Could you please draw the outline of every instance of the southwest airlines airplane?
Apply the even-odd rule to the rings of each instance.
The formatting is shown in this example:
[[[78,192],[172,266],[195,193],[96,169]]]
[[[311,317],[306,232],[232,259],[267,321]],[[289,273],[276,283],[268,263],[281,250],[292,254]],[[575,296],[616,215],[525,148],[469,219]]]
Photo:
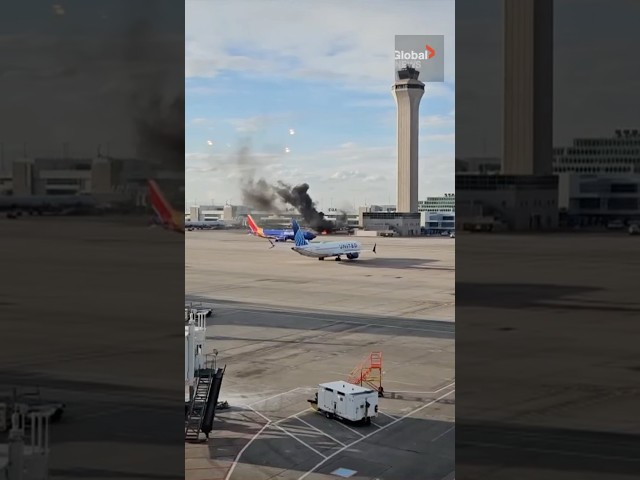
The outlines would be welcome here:
[[[247,218],[251,234],[263,238],[270,240],[268,241],[274,240],[277,242],[284,242],[295,239],[295,233],[293,230],[271,229],[264,229],[258,226],[250,214]],[[301,230],[303,235],[306,240],[311,240],[317,236],[311,232]]]
[[[347,259],[352,260],[357,259],[362,251],[362,246],[359,242],[351,241],[320,242],[314,243],[309,243],[304,236],[298,225],[296,220],[292,219],[293,230],[295,233],[295,246],[291,249],[302,255],[317,258],[322,261],[327,257],[336,257],[335,261],[340,261],[343,254]],[[372,251],[376,254],[376,247],[375,243]]]
[[[151,205],[157,216],[162,226],[166,229],[184,234],[185,230],[184,225],[184,214],[173,209],[162,193],[157,183],[153,180],[149,180],[149,196]]]

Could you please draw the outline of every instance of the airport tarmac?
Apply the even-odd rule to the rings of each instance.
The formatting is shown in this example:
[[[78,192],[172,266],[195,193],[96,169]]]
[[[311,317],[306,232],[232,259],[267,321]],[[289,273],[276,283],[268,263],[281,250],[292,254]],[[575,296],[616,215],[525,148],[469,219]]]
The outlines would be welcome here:
[[[1,237],[0,260],[4,282],[0,298],[0,312],[3,328],[0,337],[0,396],[10,395],[15,386],[22,392],[33,392],[38,386],[44,400],[63,402],[67,405],[62,421],[50,425],[50,474],[52,478],[69,479],[100,477],[104,479],[183,478],[182,464],[184,427],[177,413],[182,389],[176,382],[182,374],[182,342],[172,326],[178,316],[183,315],[181,299],[162,295],[168,289],[181,290],[183,263],[183,236],[147,226],[148,217],[93,219],[85,217],[26,217],[18,220],[0,220]],[[176,277],[175,286],[163,284],[168,277]]]
[[[450,479],[454,477],[454,409],[455,399],[454,354],[454,284],[455,278],[454,239],[358,238],[364,244],[377,244],[377,255],[366,251],[356,262],[319,261],[297,255],[287,241],[271,249],[268,242],[239,232],[186,232],[186,300],[213,306],[214,314],[209,323],[207,351],[218,350],[218,363],[228,365],[220,398],[229,402],[232,408],[218,412],[209,445],[187,444],[185,456],[186,479],[191,480],[209,478],[232,479],[310,479],[333,478],[352,473],[354,479],[404,480],[409,478]],[[364,427],[327,419],[310,410],[307,400],[312,397],[318,383],[345,378],[372,351],[382,351],[385,398],[380,399],[380,415],[372,426]]]
[[[456,338],[458,379],[463,386],[457,408],[457,474],[466,478],[518,479],[545,478],[568,480],[637,478],[640,470],[640,421],[636,411],[640,401],[638,385],[638,319],[640,308],[637,289],[640,266],[640,238],[617,232],[604,234],[492,235],[458,235],[456,252],[458,264],[456,284],[458,325]]]

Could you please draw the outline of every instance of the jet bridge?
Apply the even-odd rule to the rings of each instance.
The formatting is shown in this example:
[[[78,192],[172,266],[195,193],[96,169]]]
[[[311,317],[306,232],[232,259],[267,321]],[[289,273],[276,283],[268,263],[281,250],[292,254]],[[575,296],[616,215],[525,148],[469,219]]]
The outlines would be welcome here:
[[[206,313],[195,313],[192,311],[185,314],[188,318],[188,322],[185,326],[185,405],[190,403],[195,384],[196,372],[204,368],[206,359],[204,353],[206,337]]]
[[[49,445],[49,422],[52,412],[43,411],[36,413],[28,413],[28,405],[15,405],[14,411],[11,416],[11,429],[9,433],[9,444],[0,446],[0,471],[7,480],[45,480],[49,478],[48,471]],[[30,435],[25,434],[26,428],[30,428]]]

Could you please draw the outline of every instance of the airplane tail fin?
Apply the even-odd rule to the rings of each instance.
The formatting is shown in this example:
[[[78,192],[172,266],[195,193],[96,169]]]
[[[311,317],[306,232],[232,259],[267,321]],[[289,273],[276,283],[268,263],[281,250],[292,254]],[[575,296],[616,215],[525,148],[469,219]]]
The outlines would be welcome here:
[[[174,220],[173,209],[162,193],[157,183],[153,180],[149,180],[149,196],[151,205],[157,216],[158,216],[162,223],[173,226]]]
[[[297,221],[296,221],[293,217],[291,222],[294,234],[295,235],[297,235],[297,233],[299,230],[300,229]]]
[[[247,221],[250,229],[252,233],[257,233],[258,229],[258,227],[251,215],[247,215]]]
[[[295,245],[298,247],[308,245],[309,243],[306,239],[302,230],[298,228],[295,234]],[[297,222],[295,225],[297,226]],[[294,229],[295,231],[295,226]]]

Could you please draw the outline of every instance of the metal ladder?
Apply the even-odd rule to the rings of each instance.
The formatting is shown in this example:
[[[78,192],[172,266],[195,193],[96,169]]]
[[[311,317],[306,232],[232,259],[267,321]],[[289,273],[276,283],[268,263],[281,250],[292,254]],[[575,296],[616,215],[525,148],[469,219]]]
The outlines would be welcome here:
[[[212,370],[208,370],[207,374],[202,376],[198,376],[189,412],[185,424],[185,440],[197,441],[200,433],[202,421],[205,411],[206,406],[212,383]]]

